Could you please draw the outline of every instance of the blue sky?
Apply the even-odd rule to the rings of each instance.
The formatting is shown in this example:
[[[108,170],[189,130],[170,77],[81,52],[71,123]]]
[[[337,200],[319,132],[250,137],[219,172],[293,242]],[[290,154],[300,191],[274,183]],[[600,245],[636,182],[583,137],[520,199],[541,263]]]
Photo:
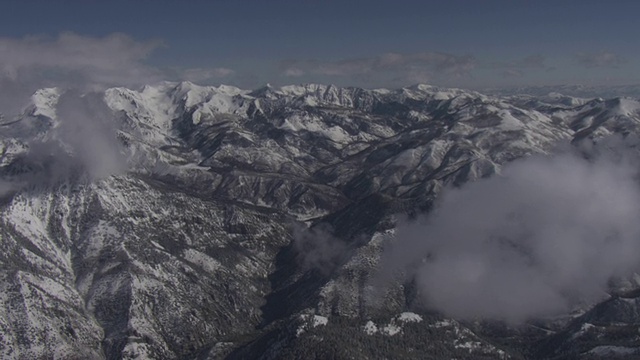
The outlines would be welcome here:
[[[200,83],[224,83],[250,88],[269,83],[279,85],[292,83],[315,82],[368,87],[397,87],[420,83],[471,88],[569,84],[608,85],[640,83],[640,51],[636,21],[640,12],[640,1],[539,1],[473,0],[425,1],[239,0],[230,1],[168,0],[46,0],[4,0],[0,14],[0,50],[11,55],[0,60],[3,73],[13,81],[35,81],[44,76],[48,82],[75,80],[120,83],[131,86],[164,78],[175,80],[184,78]]]

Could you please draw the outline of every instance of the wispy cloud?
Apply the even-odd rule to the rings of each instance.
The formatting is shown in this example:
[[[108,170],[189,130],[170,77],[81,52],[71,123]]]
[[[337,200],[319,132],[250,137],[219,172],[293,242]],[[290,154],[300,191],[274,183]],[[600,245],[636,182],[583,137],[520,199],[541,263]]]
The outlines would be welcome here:
[[[96,90],[113,86],[134,87],[163,80],[189,80],[195,82],[204,82],[216,79],[227,78],[235,73],[232,69],[221,67],[187,69],[161,68],[148,64],[151,53],[166,45],[160,40],[139,41],[123,33],[116,33],[102,37],[85,36],[67,32],[54,37],[46,36],[28,36],[20,38],[0,37],[0,88],[2,92],[0,99],[0,113],[12,114],[20,110],[24,103],[35,90],[45,87],[57,87],[78,89],[84,91]]]
[[[113,125],[116,121],[111,110],[104,104],[102,90],[114,86],[134,87],[163,80],[187,80],[198,82],[228,77],[235,73],[232,69],[220,67],[187,69],[161,68],[148,64],[150,55],[165,44],[159,40],[139,41],[125,34],[117,33],[102,37],[91,37],[66,32],[55,37],[41,36],[30,36],[19,38],[0,37],[0,111],[5,117],[12,117],[23,112],[33,93],[40,88],[57,87],[56,93],[63,94],[55,98],[58,125],[50,128],[47,137],[41,141],[30,137],[31,131],[24,131],[26,138],[21,140],[28,149],[20,159],[36,170],[11,179],[0,179],[0,193],[39,183],[54,183],[81,170],[93,178],[99,178],[125,170],[126,166]]]
[[[317,75],[366,79],[371,76],[391,76],[396,79],[404,79],[408,80],[415,79],[419,81],[434,77],[442,77],[457,78],[467,76],[476,67],[476,59],[470,55],[459,55],[437,52],[421,52],[411,54],[387,53],[370,57],[355,58],[333,61],[307,60],[292,60],[284,61],[281,65],[282,75],[289,77],[299,77],[305,75]]]
[[[511,69],[507,69],[502,72],[503,77],[509,78],[512,77],[520,77],[524,76],[524,74],[521,70]]]
[[[117,119],[114,112],[105,104],[102,92],[92,92],[84,94],[71,90],[56,96],[57,91],[49,90],[49,100],[56,109],[55,113],[45,115],[53,118],[45,119],[27,115],[23,120],[13,126],[4,128],[5,134],[12,140],[1,139],[3,146],[13,147],[16,155],[6,166],[0,179],[0,196],[30,187],[55,186],[66,181],[83,181],[104,178],[127,170],[127,160],[121,144],[117,139],[116,130]],[[5,171],[16,165],[24,170],[17,172]],[[46,130],[46,136],[36,136]],[[35,96],[44,96],[44,91]]]
[[[617,68],[626,62],[623,58],[618,55],[614,53],[605,51],[593,53],[579,53],[575,55],[575,58],[578,63],[583,66],[589,68],[605,67],[612,68]]]
[[[234,74],[236,72],[231,69],[223,67],[217,67],[215,68],[195,68],[183,70],[178,72],[178,75],[181,79],[193,82],[200,82],[212,80],[217,79],[226,78]]]
[[[13,38],[0,38],[0,51],[3,55],[0,59],[0,66],[2,77],[17,81],[82,82],[87,82],[105,84],[128,84],[135,83],[160,76],[159,71],[143,63],[151,52],[164,44],[158,40],[139,42],[124,34],[114,34],[103,37],[90,37],[69,33],[62,33],[58,37],[32,36],[17,39]]]
[[[20,111],[34,91],[40,88],[57,86],[66,88],[93,89],[102,86],[110,86],[114,85],[133,86],[141,83],[161,79],[160,71],[143,62],[156,49],[164,45],[158,40],[140,42],[124,34],[114,34],[103,37],[89,37],[66,32],[56,37],[42,36],[29,36],[18,38],[0,37],[0,96],[0,113],[13,114]]]
[[[546,57],[538,54],[539,55],[530,55],[519,59],[503,61],[496,61],[484,64],[482,67],[499,71],[500,75],[505,78],[521,78],[531,71],[539,71],[544,69],[548,71],[550,68],[546,63]]]
[[[542,55],[530,55],[523,58],[507,61],[500,61],[489,63],[487,67],[498,69],[536,69],[534,68],[542,69],[547,67],[546,62],[546,58]]]
[[[293,225],[292,228],[294,239],[293,245],[297,253],[297,258],[300,266],[306,270],[313,269],[319,270],[323,273],[328,274],[345,259],[348,253],[348,249],[345,243],[333,235],[333,230],[330,226],[322,224],[314,228],[309,229],[298,225]]]
[[[305,71],[299,68],[294,66],[295,67],[291,67],[284,69],[283,74],[284,76],[291,77],[296,77],[303,76],[305,73]]]
[[[29,36],[21,38],[0,38],[0,51],[3,55],[0,59],[0,78],[16,82],[37,82],[43,85],[90,84],[134,86],[172,77],[194,81],[202,81],[227,77],[234,74],[234,70],[223,67],[180,69],[162,69],[149,65],[146,61],[151,54],[159,48],[165,46],[161,40],[138,41],[125,34],[116,33],[102,37],[90,37],[67,32],[56,37],[38,36]]]

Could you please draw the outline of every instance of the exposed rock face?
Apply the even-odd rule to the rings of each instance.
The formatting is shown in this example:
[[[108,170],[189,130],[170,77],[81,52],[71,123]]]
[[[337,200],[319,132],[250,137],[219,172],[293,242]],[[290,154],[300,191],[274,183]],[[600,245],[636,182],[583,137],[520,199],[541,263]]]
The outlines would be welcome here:
[[[428,211],[441,189],[496,174],[504,163],[529,154],[549,152],[559,140],[575,141],[615,133],[638,134],[640,103],[626,98],[588,100],[557,95],[496,97],[455,89],[441,89],[423,85],[392,91],[308,85],[246,91],[231,87],[202,87],[189,83],[165,83],[135,91],[119,87],[76,99],[85,108],[81,124],[103,135],[87,138],[68,122],[74,108],[61,111],[58,104],[68,95],[57,89],[41,89],[21,118],[2,127],[0,167],[2,198],[0,217],[1,268],[0,349],[3,358],[224,358],[281,358],[372,357],[366,351],[385,349],[397,358],[453,357],[494,358],[522,358],[524,348],[480,335],[485,330],[426,313],[420,321],[403,322],[396,317],[416,301],[410,284],[399,284],[386,293],[375,308],[367,306],[368,284],[386,237],[393,236],[394,215]],[[569,352],[563,333],[580,330],[587,323],[629,322],[624,326],[637,326],[638,306],[635,300],[616,298],[602,303],[552,336],[513,328],[506,332],[524,339],[542,339],[537,354],[556,357]],[[333,242],[334,250],[327,259],[306,261],[293,240],[298,229],[312,226]],[[632,353],[604,348],[613,342],[581,344],[580,352],[591,356],[607,350]],[[354,337],[354,348],[337,351],[346,334]],[[90,118],[93,110],[102,117],[95,121]],[[97,153],[92,151],[100,144],[107,145]],[[626,351],[636,344],[624,343]]]

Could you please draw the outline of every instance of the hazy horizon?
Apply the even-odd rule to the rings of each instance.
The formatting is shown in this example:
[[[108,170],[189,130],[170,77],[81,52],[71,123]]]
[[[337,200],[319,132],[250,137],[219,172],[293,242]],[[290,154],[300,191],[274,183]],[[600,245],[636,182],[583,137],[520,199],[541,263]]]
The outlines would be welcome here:
[[[260,2],[247,0],[230,2],[210,1],[173,2],[164,0],[127,2],[119,0],[106,2],[71,0],[59,2],[31,0],[5,2],[0,17],[0,47],[5,55],[0,60],[1,84],[60,84],[93,83],[130,86],[162,80],[187,80],[202,84],[225,84],[254,89],[268,83],[277,86],[288,84],[318,83],[369,88],[384,87],[397,88],[419,83],[473,89],[565,85],[609,86],[640,83],[638,58],[640,52],[634,44],[635,15],[640,9],[638,2],[620,1],[614,4],[594,1],[566,1],[547,3],[495,0],[480,2],[452,1],[377,1],[286,1]]]

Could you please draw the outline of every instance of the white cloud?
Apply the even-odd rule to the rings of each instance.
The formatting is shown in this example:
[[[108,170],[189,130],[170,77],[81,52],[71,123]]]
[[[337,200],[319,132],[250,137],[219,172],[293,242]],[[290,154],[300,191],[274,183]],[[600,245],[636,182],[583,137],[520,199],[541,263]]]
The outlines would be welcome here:
[[[487,64],[487,67],[497,69],[533,69],[537,68],[539,69],[546,68],[546,58],[541,55],[530,55],[523,58],[518,59],[509,61],[500,61]]]
[[[468,55],[458,55],[436,52],[420,52],[411,54],[387,53],[371,57],[353,58],[335,61],[305,60],[290,60],[282,63],[282,74],[289,77],[310,74],[363,79],[391,77],[397,81],[406,81],[412,83],[434,78],[458,78],[468,76],[476,65],[475,57]]]
[[[566,311],[577,301],[593,301],[604,295],[611,277],[628,275],[640,268],[637,261],[640,251],[640,187],[637,180],[640,157],[634,149],[637,140],[628,140],[624,143],[614,138],[578,152],[565,152],[550,156],[534,156],[522,159],[505,166],[501,175],[444,191],[436,208],[424,221],[400,225],[397,230],[397,243],[385,252],[382,264],[383,274],[405,269],[415,277],[421,293],[429,305],[452,316],[467,318],[483,317],[520,321],[533,317],[551,315]]]
[[[179,72],[181,79],[193,82],[202,82],[214,79],[219,79],[228,77],[234,74],[236,72],[232,69],[221,67],[215,68],[199,68],[187,69]]]
[[[25,81],[42,81],[72,83],[120,84],[124,85],[135,84],[160,77],[160,71],[143,63],[150,53],[162,45],[159,40],[139,42],[124,34],[113,34],[103,37],[93,37],[83,36],[72,33],[62,33],[58,37],[30,36],[18,39],[12,38],[0,38],[0,51],[3,55],[0,59],[0,68],[4,77],[16,82]]]
[[[284,70],[283,74],[288,77],[296,77],[303,76],[305,73],[305,71],[304,71],[299,68],[295,67],[291,67]]]
[[[580,53],[576,54],[576,59],[578,63],[588,68],[605,67],[616,68],[626,62],[626,61],[616,54],[610,52],[603,51],[595,53]]]

